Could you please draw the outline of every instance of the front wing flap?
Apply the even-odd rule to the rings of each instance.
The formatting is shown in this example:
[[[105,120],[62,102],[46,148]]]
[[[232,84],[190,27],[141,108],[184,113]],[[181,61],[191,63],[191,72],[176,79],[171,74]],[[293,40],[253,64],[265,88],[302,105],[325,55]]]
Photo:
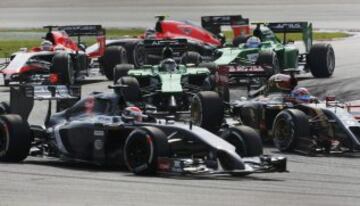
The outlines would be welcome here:
[[[223,175],[230,174],[235,176],[238,175],[240,176],[255,173],[262,173],[283,172],[287,172],[287,158],[283,157],[259,156],[261,157],[253,157],[243,158],[245,165],[245,169],[225,170],[223,169],[220,162],[215,160],[211,161],[207,160],[207,161],[188,159],[168,158],[162,157],[158,159],[158,172],[167,174],[188,175]]]

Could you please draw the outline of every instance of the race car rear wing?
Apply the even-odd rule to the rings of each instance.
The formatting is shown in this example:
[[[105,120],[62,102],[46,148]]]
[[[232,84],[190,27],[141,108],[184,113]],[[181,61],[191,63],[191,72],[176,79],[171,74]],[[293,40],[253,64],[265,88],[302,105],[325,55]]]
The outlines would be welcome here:
[[[222,32],[221,31],[221,26],[231,26],[232,29],[235,37],[236,36],[247,34],[250,34],[250,30],[249,19],[247,18],[243,18],[242,15],[223,15],[221,16],[202,16],[201,19],[201,24],[203,28],[216,35],[217,35]]]
[[[33,108],[35,99],[40,101],[45,100],[49,100],[49,106],[48,110],[47,119],[50,117],[52,108],[51,104],[52,100],[56,101],[56,112],[61,111],[71,106],[77,102],[81,97],[81,86],[51,85],[22,85],[18,86],[14,86],[10,88],[10,109],[11,113],[17,114],[21,116],[25,120],[27,120]]]
[[[165,55],[166,57],[163,58],[168,58],[172,56],[179,56],[188,50],[187,45],[188,44],[187,39],[169,39],[167,40],[144,40],[145,56],[152,55],[161,56]],[[167,47],[168,48],[169,48],[168,52],[171,52],[171,54],[164,54]]]
[[[47,37],[55,28],[57,31],[64,31],[68,36],[73,37],[77,37],[77,43],[81,45],[81,37],[84,36],[96,36],[96,39],[99,45],[99,49],[98,50],[94,56],[99,57],[103,56],[103,55],[105,51],[106,43],[106,39],[105,34],[106,36],[106,30],[100,25],[73,25],[55,26],[49,25],[51,26],[46,26],[42,27],[48,29]]]
[[[271,23],[264,24],[275,33],[283,33],[284,35],[284,42],[286,42],[286,34],[289,33],[302,33],[303,42],[304,42],[306,50],[308,53],[312,45],[313,40],[313,36],[312,23],[306,22],[271,22]]]
[[[59,31],[64,31],[70,36],[94,36],[105,35],[105,29],[100,25],[66,25],[64,26],[44,26],[45,29],[46,27],[49,31],[47,32],[50,32],[56,29]]]

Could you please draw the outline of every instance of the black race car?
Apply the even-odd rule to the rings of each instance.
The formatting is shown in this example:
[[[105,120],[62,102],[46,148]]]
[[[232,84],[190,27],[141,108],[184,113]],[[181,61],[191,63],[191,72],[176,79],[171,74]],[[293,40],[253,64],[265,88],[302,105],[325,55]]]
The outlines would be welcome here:
[[[357,114],[354,109],[359,106],[336,102],[335,97],[327,97],[325,101],[320,101],[316,97],[312,96],[306,88],[295,88],[297,82],[294,75],[277,74],[270,78],[267,85],[250,95],[250,99],[234,101],[231,106],[232,115],[239,119],[243,124],[252,127],[262,136],[264,140],[272,140],[277,148],[282,152],[296,151],[307,154],[357,152],[360,150],[360,127]]]
[[[80,93],[78,88],[72,87],[50,86],[22,86],[11,89],[11,110],[19,114],[0,114],[0,160],[4,162],[18,162],[24,160],[27,156],[40,154],[78,161],[85,161],[102,165],[126,165],[134,174],[153,174],[157,173],[184,174],[224,174],[243,175],[260,172],[286,172],[286,159],[282,157],[273,157],[262,155],[262,147],[260,138],[253,130],[247,127],[232,127],[224,131],[223,137],[218,136],[190,123],[175,122],[171,118],[163,119],[156,119],[142,112],[139,108],[134,106],[126,107],[126,102],[123,97],[116,92],[112,93],[95,93],[75,103]],[[29,126],[26,120],[34,100],[56,100],[59,112],[51,115],[49,110],[45,123],[45,127],[37,126]],[[15,110],[15,102],[22,100],[22,110]],[[213,94],[205,92],[200,99],[205,99]],[[115,89],[121,89],[121,85],[116,85]],[[49,109],[53,105],[49,102]],[[203,104],[207,104],[204,100]]]

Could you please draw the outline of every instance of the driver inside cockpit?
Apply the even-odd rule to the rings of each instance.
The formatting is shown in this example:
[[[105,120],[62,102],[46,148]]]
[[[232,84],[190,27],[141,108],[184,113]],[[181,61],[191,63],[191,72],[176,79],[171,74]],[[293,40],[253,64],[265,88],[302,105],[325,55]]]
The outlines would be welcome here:
[[[170,58],[169,58],[162,60],[160,63],[159,67],[161,71],[165,71],[168,72],[173,73],[177,71],[177,64],[174,59]]]

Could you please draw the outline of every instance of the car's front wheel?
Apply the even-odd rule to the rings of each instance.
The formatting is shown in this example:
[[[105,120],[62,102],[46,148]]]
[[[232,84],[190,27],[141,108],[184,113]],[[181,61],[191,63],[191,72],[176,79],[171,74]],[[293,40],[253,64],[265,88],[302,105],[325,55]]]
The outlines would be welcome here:
[[[0,161],[7,162],[19,162],[24,160],[28,155],[30,150],[31,144],[31,133],[29,125],[18,115],[0,115]]]
[[[157,173],[158,167],[158,157],[168,157],[170,152],[168,141],[166,135],[160,129],[153,127],[143,127],[136,129],[130,133],[126,140],[124,148],[124,160],[129,170],[135,174],[140,175],[152,175]]]
[[[203,91],[196,94],[193,98],[191,105],[191,118],[194,124],[199,126],[207,130],[215,133],[219,130],[223,122],[224,116],[224,106],[223,101],[216,92],[210,91]]]
[[[300,110],[294,109],[285,109],[278,114],[275,119],[273,126],[272,132],[274,145],[282,152],[287,152],[291,151],[296,147],[298,142],[300,138],[306,138],[310,137],[310,126],[308,117],[305,113]]]

